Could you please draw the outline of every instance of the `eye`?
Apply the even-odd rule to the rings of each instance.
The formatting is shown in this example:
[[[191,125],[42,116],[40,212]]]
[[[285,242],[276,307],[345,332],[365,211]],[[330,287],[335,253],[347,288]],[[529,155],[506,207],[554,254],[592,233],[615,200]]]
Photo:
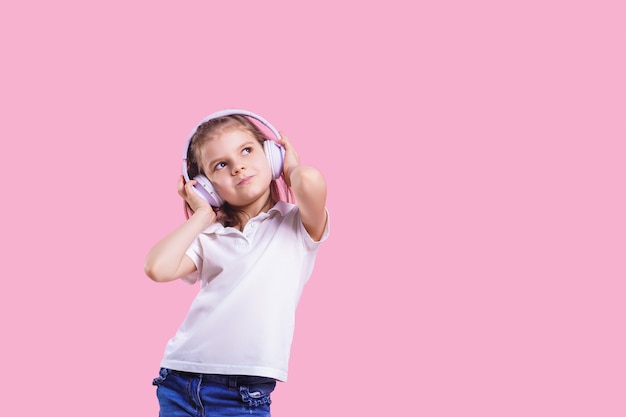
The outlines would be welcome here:
[[[223,169],[226,165],[226,163],[222,161],[223,162],[219,162],[215,165],[214,170],[217,171]]]
[[[245,155],[250,154],[252,151],[252,147],[245,147],[244,149],[243,147],[242,153]]]

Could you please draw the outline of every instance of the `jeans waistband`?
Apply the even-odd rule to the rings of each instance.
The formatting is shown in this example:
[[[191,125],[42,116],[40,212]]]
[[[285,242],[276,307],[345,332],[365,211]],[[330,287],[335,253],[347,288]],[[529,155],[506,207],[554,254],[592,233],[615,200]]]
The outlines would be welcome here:
[[[171,373],[177,375],[188,378],[198,378],[204,381],[208,381],[224,385],[233,388],[243,385],[250,385],[271,382],[275,382],[275,379],[261,376],[237,375],[206,374],[174,370],[171,370]]]

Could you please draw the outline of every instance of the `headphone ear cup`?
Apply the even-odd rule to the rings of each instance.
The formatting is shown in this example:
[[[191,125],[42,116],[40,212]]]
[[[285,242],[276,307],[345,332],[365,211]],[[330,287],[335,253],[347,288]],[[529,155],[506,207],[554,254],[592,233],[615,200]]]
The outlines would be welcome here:
[[[198,182],[194,186],[194,190],[198,195],[204,199],[213,207],[219,207],[223,204],[223,200],[218,194],[210,181],[207,177],[202,175],[199,175],[192,178]]]
[[[278,179],[283,171],[285,149],[279,144],[272,140],[264,140],[264,151],[269,163],[272,174],[273,179]]]

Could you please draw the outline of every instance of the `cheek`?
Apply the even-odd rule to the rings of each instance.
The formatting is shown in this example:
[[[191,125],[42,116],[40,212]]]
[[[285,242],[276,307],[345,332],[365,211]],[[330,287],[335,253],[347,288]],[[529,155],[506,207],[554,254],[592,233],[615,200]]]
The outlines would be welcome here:
[[[267,161],[264,163],[259,165],[259,176],[263,178],[264,180],[271,181],[272,177],[272,173],[268,162]]]
[[[257,165],[262,172],[268,171],[266,172],[271,172],[270,165],[268,160],[264,153],[259,157],[257,161]]]
[[[213,186],[217,188],[220,187],[224,186],[226,178],[227,177],[219,172],[212,174],[209,179]]]

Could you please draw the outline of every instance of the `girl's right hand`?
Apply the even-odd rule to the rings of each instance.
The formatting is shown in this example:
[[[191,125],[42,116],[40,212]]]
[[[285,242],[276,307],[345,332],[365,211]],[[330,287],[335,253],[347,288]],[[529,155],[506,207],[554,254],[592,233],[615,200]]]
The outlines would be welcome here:
[[[185,201],[189,207],[194,213],[200,210],[204,209],[210,211],[216,218],[216,215],[213,209],[207,201],[199,195],[193,188],[196,183],[197,185],[197,180],[192,180],[185,182],[184,178],[181,174],[178,181],[178,193]]]

